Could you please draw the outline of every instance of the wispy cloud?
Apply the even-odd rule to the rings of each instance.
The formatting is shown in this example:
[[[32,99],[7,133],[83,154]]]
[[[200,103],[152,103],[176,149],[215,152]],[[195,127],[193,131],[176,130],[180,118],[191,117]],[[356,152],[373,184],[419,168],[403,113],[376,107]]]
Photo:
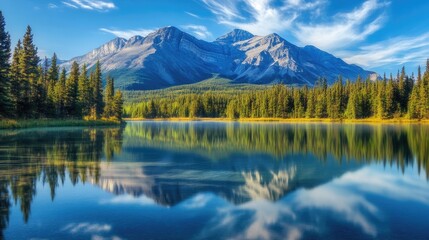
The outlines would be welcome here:
[[[210,10],[216,18],[217,22],[230,27],[243,29],[259,35],[265,35],[275,32],[279,33],[286,32],[301,45],[313,45],[324,50],[329,51],[336,54],[341,52],[352,63],[362,64],[364,56],[351,58],[350,55],[345,55],[344,49],[348,49],[357,48],[360,44],[364,43],[367,38],[382,28],[387,19],[385,11],[385,7],[389,6],[390,2],[386,0],[367,0],[355,8],[348,11],[337,12],[329,18],[320,17],[328,14],[322,14],[330,3],[326,0],[284,0],[280,1],[272,0],[238,0],[234,1],[224,0],[201,0],[209,11]]]
[[[270,33],[282,31],[291,28],[293,23],[298,16],[299,9],[290,7],[289,1],[285,1],[281,7],[273,5],[274,0],[241,0],[237,1],[215,0],[202,0],[206,6],[216,17],[219,23],[232,27],[246,30],[258,34],[265,35]],[[291,2],[296,5],[296,0]]]
[[[115,35],[115,36],[128,39],[132,37],[137,35],[142,36],[146,36],[155,30],[149,29],[133,29],[123,30],[104,28],[100,28],[101,31]]]
[[[301,43],[314,45],[325,50],[336,50],[364,40],[382,27],[384,18],[385,18],[383,14],[377,16],[376,12],[384,7],[389,3],[380,2],[377,0],[367,0],[363,5],[348,13],[340,13],[334,16],[333,17],[333,22],[320,24],[311,24],[298,23],[296,29],[293,30],[295,36]]]
[[[200,19],[202,18],[198,15],[191,12],[187,12],[187,10],[185,13],[190,16],[198,19]]]
[[[205,5],[216,17],[219,23],[225,25],[246,30],[257,34],[264,35],[275,32],[288,31],[303,45],[311,44],[326,50],[335,50],[354,43],[365,40],[369,36],[381,28],[384,18],[384,14],[379,10],[389,4],[381,0],[367,0],[362,5],[350,12],[342,12],[335,14],[330,21],[318,19],[308,20],[309,16],[318,16],[328,3],[324,0],[315,0],[311,1],[299,0],[283,0],[279,6],[278,1],[272,0],[240,0],[236,1],[218,0],[201,0]]]
[[[72,8],[78,9],[79,7],[68,2],[63,1],[62,3],[66,6]]]
[[[411,37],[398,37],[373,44],[364,46],[359,48],[358,51],[351,51],[339,53],[340,56],[344,57],[345,61],[368,67],[378,67],[392,64],[401,65],[407,63],[419,63],[424,62],[429,55],[429,33],[426,33],[419,36]]]
[[[58,8],[58,6],[57,5],[53,3],[49,3],[48,6],[48,8],[53,9]]]
[[[203,39],[207,39],[211,37],[212,37],[212,33],[204,26],[200,25],[184,25],[180,27],[183,28],[185,30],[189,31],[193,34],[199,38]]]
[[[106,11],[117,8],[116,7],[116,6],[113,2],[102,0],[70,0],[66,1],[63,1],[63,5],[64,4],[69,7],[77,9],[79,8],[89,10]]]
[[[326,3],[326,1],[324,0],[318,0],[307,2],[303,0],[285,0],[285,3],[281,9],[282,10],[296,9],[302,10],[313,9],[320,7]]]

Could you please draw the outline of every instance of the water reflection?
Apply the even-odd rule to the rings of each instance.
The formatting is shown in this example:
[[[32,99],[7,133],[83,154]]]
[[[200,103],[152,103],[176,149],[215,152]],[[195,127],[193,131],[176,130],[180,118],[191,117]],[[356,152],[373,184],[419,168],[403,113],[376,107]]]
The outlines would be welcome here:
[[[220,238],[249,239],[380,239],[423,239],[427,237],[425,227],[420,221],[424,221],[425,214],[415,214],[416,208],[427,212],[429,208],[429,195],[427,183],[415,176],[402,177],[395,174],[395,171],[387,171],[381,168],[364,168],[357,171],[346,174],[330,182],[311,189],[302,189],[293,193],[288,197],[276,202],[264,200],[253,201],[237,206],[227,204],[221,205],[199,237],[200,238],[210,238],[216,236]],[[412,211],[400,217],[404,212],[400,211],[396,212],[390,208],[401,207]],[[389,229],[389,226],[397,226],[399,229]],[[400,224],[406,224],[409,229],[403,229],[404,225]],[[414,205],[414,209],[409,207],[408,205]]]
[[[127,145],[143,146],[186,151],[190,150],[195,153],[203,154],[207,157],[215,160],[237,152],[244,153],[252,152],[269,154],[279,159],[286,155],[311,153],[322,160],[326,160],[328,155],[333,157],[338,161],[350,160],[366,162],[376,161],[395,164],[403,170],[407,165],[414,164],[416,158],[419,169],[423,168],[429,174],[429,168],[427,163],[429,159],[429,125],[405,125],[397,126],[393,125],[337,124],[273,124],[203,123],[197,122],[191,123],[149,122],[147,123],[135,123],[126,128]]]
[[[0,132],[0,188],[1,194],[0,203],[1,209],[0,226],[3,230],[8,224],[10,201],[19,205],[25,222],[29,219],[31,211],[31,204],[37,192],[36,186],[38,181],[49,185],[51,198],[54,202],[57,187],[65,182],[65,177],[69,175],[69,180],[75,185],[80,182],[87,182],[89,178],[98,181],[100,174],[100,161],[103,155],[106,160],[110,160],[114,153],[119,153],[121,149],[122,129],[102,129],[60,128],[56,129],[13,131]]]
[[[289,124],[259,124],[180,122],[138,122],[129,124],[124,128],[63,128],[0,132],[0,225],[2,235],[9,225],[10,209],[18,205],[25,223],[31,218],[31,206],[38,193],[41,184],[48,186],[50,201],[65,201],[55,199],[58,191],[68,182],[73,186],[89,183],[115,195],[99,202],[94,196],[87,200],[77,199],[82,209],[98,210],[93,219],[109,219],[117,224],[115,229],[121,229],[120,223],[108,216],[101,217],[108,206],[120,207],[124,217],[131,218],[139,212],[130,212],[129,206],[156,206],[157,215],[165,217],[171,214],[181,214],[185,221],[188,214],[201,216],[206,224],[191,222],[195,229],[179,234],[185,238],[211,238],[220,232],[226,237],[245,239],[283,239],[316,238],[322,233],[333,240],[340,229],[360,229],[353,238],[368,236],[375,237],[383,235],[379,226],[390,217],[382,214],[387,206],[380,206],[382,197],[391,201],[416,202],[429,208],[429,188],[426,179],[429,172],[428,160],[429,152],[429,127],[424,125],[411,125],[395,126],[391,125]],[[62,231],[71,234],[88,233],[90,229],[98,229],[101,235],[113,232],[112,223],[94,222],[70,222],[62,226]],[[146,230],[147,238],[169,238]],[[151,223],[145,222],[148,229],[160,229],[156,222]],[[142,233],[136,230],[136,234],[125,237],[132,239]],[[171,208],[171,211],[161,210],[159,206]],[[165,220],[173,225],[178,223],[173,220]],[[402,174],[394,174],[397,167]]]

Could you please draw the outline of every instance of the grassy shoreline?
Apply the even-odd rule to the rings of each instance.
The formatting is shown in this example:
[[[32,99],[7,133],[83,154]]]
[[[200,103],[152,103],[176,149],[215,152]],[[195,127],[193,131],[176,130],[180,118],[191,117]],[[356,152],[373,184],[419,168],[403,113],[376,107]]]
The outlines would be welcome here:
[[[420,124],[428,124],[429,120],[422,120],[402,118],[386,119],[369,118],[365,119],[338,119],[316,118],[286,118],[288,119],[280,118],[242,118],[238,119],[222,118],[156,118],[152,119],[144,118],[125,118],[124,121],[205,121],[228,122],[262,122],[295,123],[357,123],[378,123],[401,124]]]
[[[18,129],[27,128],[50,127],[57,127],[90,126],[112,126],[119,125],[122,123],[118,121],[108,120],[88,120],[66,119],[32,119],[20,120],[4,119],[0,119],[0,129]]]

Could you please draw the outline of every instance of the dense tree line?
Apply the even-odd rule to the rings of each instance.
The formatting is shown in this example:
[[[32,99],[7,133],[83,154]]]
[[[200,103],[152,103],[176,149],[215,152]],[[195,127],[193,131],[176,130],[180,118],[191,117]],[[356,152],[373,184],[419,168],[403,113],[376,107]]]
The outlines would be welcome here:
[[[312,118],[351,119],[376,118],[383,119],[406,117],[413,119],[429,119],[429,61],[428,59],[425,73],[422,75],[419,67],[417,79],[413,76],[408,76],[403,67],[396,77],[390,76],[375,81],[358,79],[353,82],[349,80],[345,81],[340,77],[333,85],[329,86],[324,78],[318,80],[315,87],[288,87],[284,85],[276,85],[269,89],[250,91],[234,95],[228,94],[218,94],[211,92],[200,94],[188,94],[172,98],[167,97],[155,98],[139,103],[130,104],[124,108],[127,116],[136,118],[199,117],[257,118]]]
[[[42,65],[39,57],[37,48],[33,42],[32,28],[28,26],[22,41],[19,40],[11,55],[11,42],[9,34],[5,31],[5,20],[0,10],[0,118],[84,118],[89,119],[112,118],[121,120],[123,100],[121,92],[114,89],[113,79],[108,78],[106,91],[103,95],[102,75],[99,62],[95,66],[94,70],[89,73],[86,65],[80,66],[74,61],[68,74],[64,68],[60,71],[56,54],[49,61],[45,58]]]

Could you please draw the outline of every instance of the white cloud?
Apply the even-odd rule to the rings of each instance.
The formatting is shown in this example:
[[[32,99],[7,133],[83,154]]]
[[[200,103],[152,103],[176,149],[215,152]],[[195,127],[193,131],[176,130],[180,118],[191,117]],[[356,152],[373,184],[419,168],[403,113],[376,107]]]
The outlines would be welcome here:
[[[417,63],[424,62],[429,55],[429,33],[426,33],[419,36],[411,37],[398,37],[373,44],[360,47],[358,51],[340,52],[339,55],[343,57],[345,61],[367,67],[378,67],[393,64],[400,65],[412,62]]]
[[[327,22],[318,18],[312,19],[318,16],[327,4],[326,0],[315,0],[311,1],[299,0],[282,0],[280,6],[277,0],[239,0],[235,1],[219,0],[202,0],[208,9],[216,16],[218,23],[232,27],[246,30],[256,34],[265,35],[275,32],[289,31],[300,43],[306,45],[311,44],[316,46],[325,50],[336,50],[364,40],[369,36],[381,28],[385,17],[382,12],[382,8],[390,4],[382,0],[367,0],[359,7],[349,12],[340,12],[333,16],[331,20]]]
[[[330,3],[325,0],[284,0],[280,1],[272,0],[201,0],[205,5],[215,16],[218,23],[231,27],[243,29],[255,34],[266,35],[275,32],[286,32],[296,39],[300,45],[313,45],[324,50],[329,51],[336,54],[348,47],[353,47],[363,42],[382,27],[387,17],[385,13],[385,8],[391,4],[386,0],[367,0],[357,7],[351,10],[337,13],[330,18],[321,18],[321,13]],[[362,61],[353,62],[356,58],[352,58],[343,51],[343,57],[349,57],[352,63],[361,63]]]
[[[67,1],[63,1],[63,5],[64,4],[69,7],[76,8],[80,8],[88,10],[109,11],[107,10],[115,9],[116,5],[112,2],[103,0],[71,0]]]
[[[206,207],[210,200],[214,198],[214,196],[210,194],[198,194],[191,199],[183,203],[183,207],[185,208],[192,209],[196,209]]]
[[[195,35],[199,38],[203,39],[207,39],[211,37],[212,37],[212,35],[210,31],[204,26],[198,25],[184,25],[180,27],[183,28],[185,30],[189,31]]]
[[[155,205],[155,204],[154,200],[145,196],[136,197],[129,195],[120,195],[122,196],[117,196],[111,199],[104,201],[101,202],[101,204],[123,204],[140,205],[144,206],[151,205]]]
[[[298,16],[297,9],[293,11],[286,11],[286,9],[293,9],[286,7],[290,4],[286,1],[281,8],[273,5],[273,0],[243,0],[237,1],[215,0],[202,0],[203,2],[212,13],[215,14],[219,23],[232,27],[246,30],[256,34],[264,35],[285,30],[291,28],[292,24]],[[243,17],[248,14],[247,18]]]
[[[376,236],[377,232],[376,228],[366,215],[369,213],[374,216],[377,216],[378,209],[365,198],[345,188],[340,188],[336,186],[335,181],[333,185],[328,185],[309,190],[305,190],[299,193],[295,199],[296,209],[325,209],[334,212],[343,217],[343,219],[358,226],[367,234],[372,236]]]
[[[295,36],[301,43],[314,45],[325,50],[337,50],[342,48],[364,40],[369,36],[381,28],[385,17],[383,14],[376,16],[374,16],[376,12],[386,6],[388,4],[377,0],[367,0],[363,5],[348,13],[340,13],[333,17],[334,21],[330,23],[314,24],[308,24],[298,23],[297,28],[293,30]]]
[[[107,237],[102,236],[98,235],[93,235],[91,238],[91,240],[122,240],[122,238],[117,236]]]
[[[84,222],[82,223],[71,223],[65,226],[62,230],[73,234],[82,233],[89,233],[91,234],[104,232],[108,232],[112,229],[111,225],[107,224],[103,224],[93,223]]]
[[[128,39],[136,35],[145,37],[146,36],[154,31],[155,30],[149,29],[139,29],[119,30],[104,28],[100,28],[101,31],[115,35],[115,36],[123,38]]]

